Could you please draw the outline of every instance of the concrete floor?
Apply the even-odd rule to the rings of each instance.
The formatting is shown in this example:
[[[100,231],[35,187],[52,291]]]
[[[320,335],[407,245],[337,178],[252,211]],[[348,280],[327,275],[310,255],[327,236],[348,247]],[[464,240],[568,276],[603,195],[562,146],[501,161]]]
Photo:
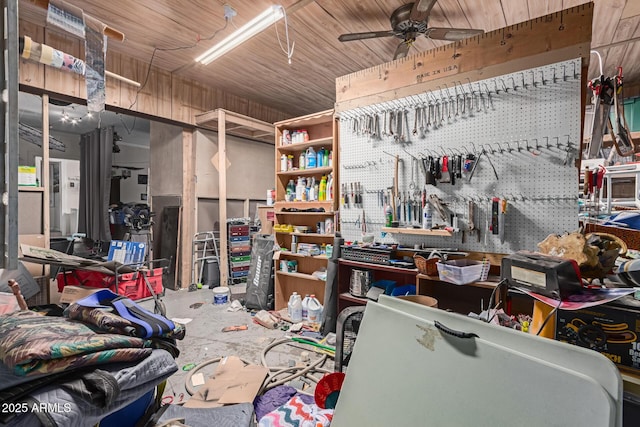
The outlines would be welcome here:
[[[271,330],[253,322],[251,314],[246,311],[231,312],[227,311],[228,305],[216,305],[212,304],[213,296],[211,289],[203,289],[192,292],[186,290],[174,291],[168,290],[162,299],[167,309],[167,318],[193,318],[186,326],[186,335],[184,340],[177,342],[181,353],[176,361],[180,370],[169,379],[169,383],[164,396],[173,396],[173,403],[181,403],[189,398],[184,385],[188,372],[181,368],[191,363],[197,364],[212,359],[225,356],[236,356],[259,365],[263,349],[270,344],[287,336],[287,332],[278,329]],[[307,349],[284,344],[276,347],[267,354],[267,363],[271,366],[285,367],[302,363],[305,349],[312,361],[320,356]],[[230,286],[233,299],[244,297],[245,285]],[[243,331],[225,332],[221,331],[225,326],[248,325],[248,330]],[[202,370],[206,378],[212,373],[216,364]],[[144,301],[140,304],[153,311],[153,301]],[[203,303],[199,308],[189,308],[193,303]],[[333,360],[324,367],[333,370]]]

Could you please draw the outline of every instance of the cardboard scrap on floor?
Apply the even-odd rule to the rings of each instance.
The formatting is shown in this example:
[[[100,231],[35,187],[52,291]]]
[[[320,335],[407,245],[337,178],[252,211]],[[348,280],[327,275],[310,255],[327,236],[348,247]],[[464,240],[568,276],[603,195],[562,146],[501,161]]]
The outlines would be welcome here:
[[[198,408],[208,408],[219,407],[227,404],[248,403],[252,403],[269,372],[269,369],[263,366],[255,365],[245,365],[237,356],[228,356],[219,363],[213,375],[197,391],[184,405],[185,407]]]

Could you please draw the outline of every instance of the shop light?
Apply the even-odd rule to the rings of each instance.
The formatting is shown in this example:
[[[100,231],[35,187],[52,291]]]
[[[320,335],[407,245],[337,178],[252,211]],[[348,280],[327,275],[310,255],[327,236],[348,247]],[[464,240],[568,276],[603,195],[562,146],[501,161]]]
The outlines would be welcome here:
[[[218,58],[264,30],[285,16],[283,6],[275,5],[270,7],[259,15],[245,24],[220,42],[196,58],[195,61],[207,65]]]

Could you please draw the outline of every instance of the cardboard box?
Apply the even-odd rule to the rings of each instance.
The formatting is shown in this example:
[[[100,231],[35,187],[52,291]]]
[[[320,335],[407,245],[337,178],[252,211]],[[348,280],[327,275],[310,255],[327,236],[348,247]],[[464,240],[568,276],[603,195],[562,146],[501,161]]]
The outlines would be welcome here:
[[[610,303],[575,311],[559,310],[557,315],[556,332],[556,339],[600,352],[618,365],[624,366],[640,370],[640,307],[635,307],[619,304]]]
[[[60,299],[60,303],[69,304],[92,294],[100,290],[99,288],[95,288],[75,286],[65,286],[62,292],[62,295]]]
[[[19,242],[19,258],[24,256],[21,246],[24,244],[32,247],[45,248],[45,239],[44,235],[40,234],[22,234],[18,236]],[[45,273],[45,265],[33,263],[25,262],[23,263],[29,273],[34,277],[41,276]]]
[[[245,365],[237,356],[230,356],[222,359],[218,365],[213,375],[197,391],[184,405],[184,407],[197,408],[210,408],[222,406],[227,404],[248,403],[252,403],[260,389],[269,372],[268,368],[258,365]]]
[[[145,243],[126,241],[113,240],[110,244],[108,255],[108,260],[120,262],[122,264],[139,264],[145,261],[146,246]]]

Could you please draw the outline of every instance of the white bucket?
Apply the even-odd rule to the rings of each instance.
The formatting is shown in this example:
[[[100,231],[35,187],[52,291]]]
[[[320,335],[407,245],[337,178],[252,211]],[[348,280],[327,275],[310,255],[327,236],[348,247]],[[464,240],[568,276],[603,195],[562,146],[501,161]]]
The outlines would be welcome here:
[[[230,290],[228,287],[224,287],[220,286],[222,287],[216,287],[212,289],[213,293],[213,304],[218,305],[220,305],[228,303],[230,299]]]

